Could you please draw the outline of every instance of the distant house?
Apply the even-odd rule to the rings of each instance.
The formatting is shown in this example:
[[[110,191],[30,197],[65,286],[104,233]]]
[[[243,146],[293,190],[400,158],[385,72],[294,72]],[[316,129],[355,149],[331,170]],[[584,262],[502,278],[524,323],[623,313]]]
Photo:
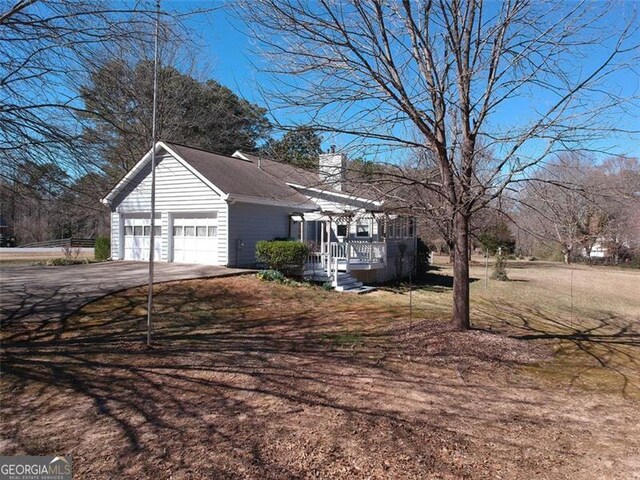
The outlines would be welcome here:
[[[331,281],[338,289],[358,286],[363,282],[382,282],[408,273],[416,248],[416,220],[387,213],[383,202],[375,197],[366,185],[351,185],[346,179],[346,157],[342,153],[321,154],[318,170],[310,171],[241,152],[227,156],[166,142],[157,142],[156,147],[156,217],[154,258],[160,261],[243,267],[256,267],[255,246],[258,241],[279,238],[292,238],[309,243],[312,250],[305,273],[317,280]],[[148,260],[150,244],[151,154],[150,150],[102,200],[111,210],[111,242],[113,260]]]
[[[603,238],[598,238],[593,244],[591,248],[587,253],[587,249],[583,249],[583,256],[587,256],[590,258],[607,258],[611,256],[608,251],[608,249],[605,245],[606,240]]]
[[[601,236],[596,239],[590,250],[584,249],[582,251],[582,255],[591,259],[611,259],[616,262],[629,260],[629,258],[634,256],[634,246],[640,243],[627,240],[630,237],[622,238],[611,236]]]

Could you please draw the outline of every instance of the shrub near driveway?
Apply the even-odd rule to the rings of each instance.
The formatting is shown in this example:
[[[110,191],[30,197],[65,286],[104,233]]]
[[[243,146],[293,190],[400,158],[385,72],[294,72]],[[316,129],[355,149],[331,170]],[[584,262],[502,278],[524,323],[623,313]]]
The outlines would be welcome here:
[[[298,276],[302,275],[305,261],[309,253],[309,249],[307,245],[301,242],[295,241],[259,241],[256,245],[256,256],[259,262],[266,264],[270,269],[278,271],[285,275]]]
[[[110,239],[107,237],[98,237],[95,241],[94,252],[95,260],[100,261],[104,261],[108,260],[111,254],[110,247]]]

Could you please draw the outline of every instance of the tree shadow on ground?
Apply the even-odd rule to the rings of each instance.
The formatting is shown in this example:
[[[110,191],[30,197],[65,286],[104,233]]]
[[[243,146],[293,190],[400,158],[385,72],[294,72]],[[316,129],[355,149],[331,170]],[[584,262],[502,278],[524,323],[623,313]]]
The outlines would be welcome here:
[[[445,274],[427,272],[418,279],[415,279],[411,285],[412,290],[416,291],[435,292],[447,292],[452,290],[454,280],[453,276]],[[409,284],[406,280],[402,282],[396,282],[382,285],[380,288],[386,291],[391,291],[397,293],[406,293],[409,289]],[[479,278],[471,277],[470,280],[470,284],[480,280]]]
[[[450,426],[477,418],[482,424],[509,421],[505,411],[523,411],[536,405],[536,400],[522,398],[491,386],[468,384],[442,362],[448,352],[436,351],[431,368],[407,370],[401,356],[401,346],[390,341],[389,332],[370,319],[393,315],[384,305],[352,299],[330,292],[250,284],[251,290],[240,291],[229,284],[240,285],[248,279],[225,282],[198,282],[160,287],[157,293],[152,348],[144,348],[145,296],[142,290],[124,292],[87,306],[76,316],[37,327],[32,323],[13,323],[3,330],[2,395],[13,400],[3,404],[6,437],[13,441],[9,450],[34,454],[65,450],[85,459],[83,467],[140,477],[158,476],[156,465],[170,463],[181,475],[226,477],[238,474],[278,478],[303,475],[314,468],[330,477],[341,455],[345,458],[365,454],[372,469],[378,465],[393,478],[414,469],[415,477],[428,472],[439,452],[485,439],[459,435]],[[437,467],[443,476],[472,476],[473,464],[465,465],[454,459]],[[32,419],[56,418],[56,435],[51,437]],[[305,461],[290,462],[288,443],[305,452]],[[508,438],[503,439],[505,454],[490,458],[493,462],[512,462]],[[388,452],[388,445],[396,438],[402,437],[404,448]],[[442,405],[458,406],[444,417],[438,414]],[[345,452],[342,439],[349,438],[356,450]],[[542,426],[543,421],[532,412],[527,421]],[[463,368],[465,359],[456,357],[456,368]],[[409,466],[400,459],[407,455],[415,461]],[[435,344],[444,331],[431,332]],[[104,455],[96,451],[96,444],[103,445]],[[382,462],[390,459],[392,467],[383,467]],[[434,398],[430,403],[415,398]]]
[[[557,361],[545,367],[557,371],[551,373],[558,378],[564,375],[568,376],[569,386],[594,382],[602,382],[601,387],[619,392],[625,397],[638,397],[640,393],[640,332],[638,323],[632,319],[625,319],[611,313],[601,312],[598,318],[585,321],[579,318],[566,319],[556,311],[547,311],[542,306],[528,307],[501,300],[497,302],[486,302],[488,306],[476,306],[475,309],[484,320],[478,330],[486,330],[489,324],[492,331],[501,331],[518,340],[550,342],[557,346]]]

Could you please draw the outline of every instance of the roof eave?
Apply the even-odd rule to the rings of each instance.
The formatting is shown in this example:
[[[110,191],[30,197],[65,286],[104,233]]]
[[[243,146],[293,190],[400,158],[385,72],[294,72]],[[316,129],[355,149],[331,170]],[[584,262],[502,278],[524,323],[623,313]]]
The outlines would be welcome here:
[[[377,206],[382,206],[384,203],[384,201],[378,201],[355,196],[331,190],[324,190],[320,188],[309,187],[292,183],[287,183],[287,185],[297,189],[302,189],[317,193],[332,195],[339,198],[344,198],[350,200],[357,201],[363,203],[371,204]]]
[[[298,202],[279,199],[274,199],[237,194],[230,194],[226,200],[230,204],[237,203],[235,202],[244,203],[259,204],[273,206],[279,206],[289,208],[294,208],[309,211],[314,211],[320,209],[317,205],[310,203],[302,204]]]
[[[130,182],[142,169],[151,156],[152,149],[150,149],[135,166],[126,173],[124,177],[117,183],[101,201],[104,204],[110,206],[112,201],[120,192],[124,186]],[[159,141],[156,145],[156,150],[160,143]]]

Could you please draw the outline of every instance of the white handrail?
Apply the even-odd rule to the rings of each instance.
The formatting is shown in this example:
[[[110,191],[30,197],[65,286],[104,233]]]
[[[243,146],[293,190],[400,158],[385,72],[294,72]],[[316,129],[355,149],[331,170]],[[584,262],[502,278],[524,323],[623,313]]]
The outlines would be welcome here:
[[[386,245],[384,242],[356,241],[336,242],[332,242],[324,244],[321,252],[311,252],[307,259],[308,266],[314,271],[324,271],[329,278],[335,278],[337,274],[340,263],[349,271],[353,264],[372,263],[386,263]]]
[[[328,250],[331,254],[331,258],[337,257],[346,260],[348,264],[353,260],[357,261],[376,262],[386,262],[386,244],[382,242],[354,241],[350,241],[341,243],[335,242],[330,242]]]

